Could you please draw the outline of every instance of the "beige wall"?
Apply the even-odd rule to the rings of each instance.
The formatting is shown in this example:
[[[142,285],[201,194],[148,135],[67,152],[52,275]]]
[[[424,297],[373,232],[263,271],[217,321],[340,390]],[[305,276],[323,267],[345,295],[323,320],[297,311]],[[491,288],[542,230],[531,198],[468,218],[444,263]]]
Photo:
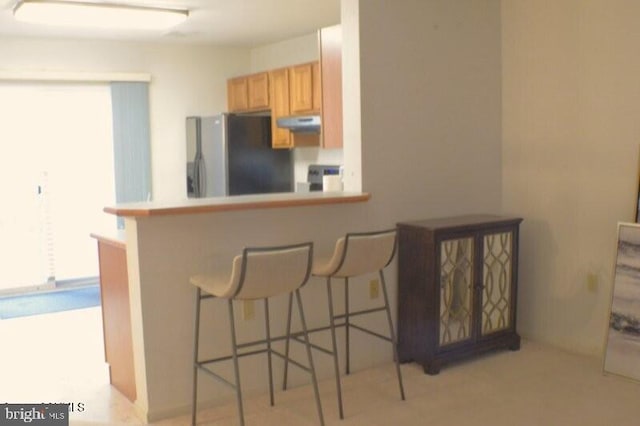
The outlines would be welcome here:
[[[606,328],[615,251],[616,222],[633,220],[638,174],[638,144],[640,140],[640,58],[637,53],[640,36],[640,3],[635,1],[576,0],[544,1],[509,0],[502,2],[503,88],[503,184],[504,210],[524,215],[521,251],[519,307],[519,326],[523,334],[575,351],[601,356]],[[588,290],[588,274],[594,274],[598,281],[597,289]]]
[[[317,256],[327,255],[337,237],[345,232],[393,227],[397,221],[472,212],[499,212],[501,199],[500,10],[498,2],[456,1],[425,1],[343,0],[343,9],[351,15],[343,24],[349,48],[355,48],[359,37],[361,67],[346,66],[347,85],[360,84],[362,112],[362,180],[364,189],[372,193],[372,200],[363,204],[250,211],[174,217],[141,219],[137,224],[136,253],[128,252],[129,266],[139,278],[140,290],[131,300],[143,309],[132,316],[140,330],[136,350],[145,357],[146,371],[145,395],[148,399],[148,416],[158,418],[186,411],[189,407],[191,340],[192,291],[187,284],[189,274],[214,269],[216,263],[227,269],[232,256],[244,245],[278,244],[308,239],[316,242]],[[356,370],[391,360],[391,350],[384,342],[353,332],[353,365]],[[311,326],[326,324],[326,291],[321,281],[313,280],[303,293],[307,304],[307,317]],[[225,307],[218,304],[207,309],[204,334],[217,332],[219,354],[229,350]],[[263,359],[247,360],[243,367],[243,385],[246,392],[266,391],[266,374],[255,376],[254,371],[265,371]],[[203,378],[203,400],[218,400],[230,394],[223,388]],[[262,336],[262,321],[240,321],[242,339]],[[359,287],[367,278],[352,282],[353,300],[359,308],[375,305]],[[396,306],[397,283],[395,262],[386,272],[392,306]],[[332,376],[331,359],[318,353],[315,357],[321,378]],[[274,303],[275,329],[282,330],[283,300]],[[384,331],[384,317],[363,319],[364,324]],[[346,97],[346,109],[355,115],[359,100]],[[295,383],[308,383],[309,378],[297,373]],[[274,363],[277,381],[281,376],[282,363]],[[160,306],[171,306],[170,319],[166,315]],[[338,285],[337,304],[342,306],[341,292]],[[256,308],[256,318],[261,319],[261,307]],[[358,134],[357,129],[349,129],[349,135]]]
[[[376,216],[402,220],[481,212],[501,212],[501,96],[500,5],[497,1],[406,0],[399,2],[380,0],[360,1],[360,49],[362,128],[362,188],[373,193],[371,213]]]
[[[360,68],[354,58],[345,64],[347,92],[361,94],[361,99],[345,96],[345,109],[351,117],[345,128],[347,143],[361,145],[361,153],[349,148],[346,167],[354,172],[362,160],[362,187],[373,194],[371,201],[362,204],[250,211],[139,220],[129,236],[130,281],[141,285],[132,292],[137,367],[146,369],[138,375],[140,397],[136,406],[154,419],[188,410],[190,393],[192,289],[187,283],[190,274],[215,267],[213,261],[225,265],[243,245],[277,244],[306,239],[317,242],[317,255],[327,254],[336,238],[344,232],[389,227],[402,220],[456,214],[499,211],[501,199],[501,114],[500,9],[498,1],[451,0],[342,0],[342,10],[350,15],[343,23],[349,54],[356,56],[360,45]],[[0,41],[0,56],[19,68],[50,68],[151,72],[153,79],[151,100],[154,195],[161,200],[185,195],[183,185],[172,180],[184,177],[184,116],[224,108],[224,78],[248,70],[250,57],[243,51],[118,43],[22,41],[8,42]],[[391,348],[366,336],[354,335],[353,365],[356,370],[391,359]],[[326,290],[315,280],[305,291],[309,301],[307,315],[312,326],[326,322]],[[266,380],[251,373],[264,370],[264,361],[256,360],[247,363],[242,382],[247,392],[266,389]],[[225,310],[215,307],[206,313],[209,326],[204,332],[219,332],[219,342],[228,342]],[[227,398],[230,393],[217,384],[203,384],[203,400]],[[239,328],[245,337],[260,336],[263,330],[261,321],[240,322]],[[397,290],[395,263],[386,272],[393,307]],[[331,359],[316,355],[321,377],[332,375]],[[360,308],[371,303],[362,292],[353,299]],[[376,327],[384,325],[384,317],[363,323]],[[273,311],[282,324],[282,303]],[[308,376],[296,375],[295,383],[308,383]],[[229,347],[217,346],[216,350],[223,353]]]
[[[360,50],[359,0],[343,0],[341,4],[342,36],[342,66],[343,78],[342,93],[343,99],[348,101],[343,102],[343,154],[344,158],[343,181],[344,189],[351,191],[362,191],[362,154],[361,83]]]

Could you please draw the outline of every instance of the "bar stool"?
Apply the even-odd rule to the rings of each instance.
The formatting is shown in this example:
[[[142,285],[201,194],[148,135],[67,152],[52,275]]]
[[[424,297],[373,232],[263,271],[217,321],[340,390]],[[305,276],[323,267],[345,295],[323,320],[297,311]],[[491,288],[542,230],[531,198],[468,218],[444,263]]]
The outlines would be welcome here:
[[[340,419],[344,418],[340,377],[335,328],[339,326],[345,326],[346,374],[350,374],[350,327],[392,343],[396,370],[398,378],[401,399],[405,400],[404,390],[397,351],[397,342],[391,316],[387,291],[383,270],[392,260],[395,254],[397,233],[396,229],[382,231],[358,233],[349,233],[337,240],[332,257],[325,261],[314,262],[312,275],[326,278],[328,296],[329,314],[332,343],[332,350],[328,350],[317,345],[311,346],[325,353],[333,355]],[[350,312],[349,307],[349,278],[375,272],[379,273],[384,299],[384,306],[360,311]],[[376,332],[350,322],[350,318],[354,316],[369,314],[382,311],[386,311],[390,337],[385,336]],[[332,278],[344,278],[345,288],[345,314],[335,315],[334,309],[331,282]],[[299,340],[299,334],[291,334],[291,322],[292,300],[290,295],[287,325],[287,335]],[[285,360],[284,384],[286,390],[288,365]],[[336,324],[336,320],[344,319],[344,323]],[[325,327],[310,332],[327,330]],[[288,345],[284,352],[288,355]]]
[[[241,426],[245,424],[243,410],[241,385],[238,361],[240,357],[267,352],[270,402],[274,406],[272,367],[272,355],[279,356],[310,373],[314,389],[317,409],[321,425],[324,425],[316,375],[311,352],[302,302],[299,289],[309,280],[313,249],[313,242],[301,244],[275,247],[245,248],[242,253],[233,259],[231,276],[223,278],[207,276],[192,276],[190,282],[196,286],[195,307],[195,331],[193,365],[192,426],[196,424],[197,398],[197,385],[198,371],[203,371],[236,390],[237,407]],[[295,292],[304,336],[309,367],[288,358],[290,354],[283,355],[272,348],[272,341],[285,338],[272,338],[270,330],[269,307],[269,298],[288,293],[291,301]],[[201,301],[209,298],[227,299],[228,305],[233,355],[199,361],[199,334]],[[266,339],[237,344],[236,333],[233,304],[233,300],[255,300],[264,299]],[[235,383],[229,381],[211,370],[209,364],[229,360],[233,360]],[[242,353],[237,350],[263,345],[264,348]]]

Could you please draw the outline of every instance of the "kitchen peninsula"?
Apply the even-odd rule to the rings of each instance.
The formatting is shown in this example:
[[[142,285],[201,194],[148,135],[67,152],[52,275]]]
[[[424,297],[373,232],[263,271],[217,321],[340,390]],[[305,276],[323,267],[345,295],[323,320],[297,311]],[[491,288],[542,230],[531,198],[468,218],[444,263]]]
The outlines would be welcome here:
[[[371,198],[367,192],[311,192],[255,195],[193,199],[175,202],[153,202],[122,204],[104,208],[105,212],[123,217],[125,221],[126,272],[128,284],[135,398],[134,403],[141,417],[150,422],[188,412],[190,406],[193,329],[193,289],[189,282],[189,276],[200,273],[228,272],[233,258],[246,246],[275,245],[314,240],[316,253],[330,252],[337,236],[357,229],[367,215],[366,202]],[[210,356],[229,352],[227,313],[214,300],[203,308],[201,353]],[[255,305],[255,321],[248,317],[238,318],[238,333],[242,340],[260,338],[264,332],[260,305]],[[206,407],[229,397],[224,387],[202,381],[199,393]],[[249,391],[263,391],[264,384],[261,375],[243,377],[243,387]],[[285,323],[286,301],[275,299],[273,305],[274,324]],[[246,371],[264,371],[260,357],[248,357],[242,361],[248,364]],[[307,296],[316,299],[324,296],[323,286],[308,285],[305,289]],[[309,323],[324,321],[324,309],[309,309]],[[306,376],[300,378],[298,384],[305,383]]]
[[[146,202],[125,204],[118,206],[104,208],[105,212],[121,216],[143,217],[148,216],[204,213],[242,210],[287,207],[296,207],[359,202],[366,201],[370,198],[370,194],[366,193],[338,192],[309,192],[307,193],[284,193],[205,198],[187,200],[182,202],[162,203],[154,203]]]

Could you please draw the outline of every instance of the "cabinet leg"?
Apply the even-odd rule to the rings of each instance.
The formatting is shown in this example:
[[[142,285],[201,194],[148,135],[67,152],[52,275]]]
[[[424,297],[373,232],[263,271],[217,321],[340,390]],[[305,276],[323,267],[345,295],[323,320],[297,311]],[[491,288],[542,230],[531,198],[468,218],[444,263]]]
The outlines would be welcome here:
[[[508,345],[508,349],[512,351],[516,351],[520,350],[520,337],[518,336],[513,342]]]
[[[406,363],[413,362],[414,360],[412,357],[407,354],[400,352],[400,350],[398,347],[398,361],[401,363]]]
[[[411,352],[404,347],[399,341],[396,346],[398,359],[400,363],[407,363],[412,362],[415,360],[414,359]]]
[[[428,361],[424,363],[423,364],[423,369],[425,374],[430,375],[435,375],[439,374],[441,366],[441,363],[437,361]]]

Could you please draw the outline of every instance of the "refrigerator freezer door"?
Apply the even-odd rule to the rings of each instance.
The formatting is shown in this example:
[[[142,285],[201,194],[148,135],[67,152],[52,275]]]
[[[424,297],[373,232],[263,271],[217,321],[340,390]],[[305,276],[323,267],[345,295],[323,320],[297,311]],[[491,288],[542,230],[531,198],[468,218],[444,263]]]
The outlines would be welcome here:
[[[293,173],[292,156],[290,150],[274,150],[271,146],[271,117],[228,115],[228,175],[229,195],[289,192],[293,191]]]

